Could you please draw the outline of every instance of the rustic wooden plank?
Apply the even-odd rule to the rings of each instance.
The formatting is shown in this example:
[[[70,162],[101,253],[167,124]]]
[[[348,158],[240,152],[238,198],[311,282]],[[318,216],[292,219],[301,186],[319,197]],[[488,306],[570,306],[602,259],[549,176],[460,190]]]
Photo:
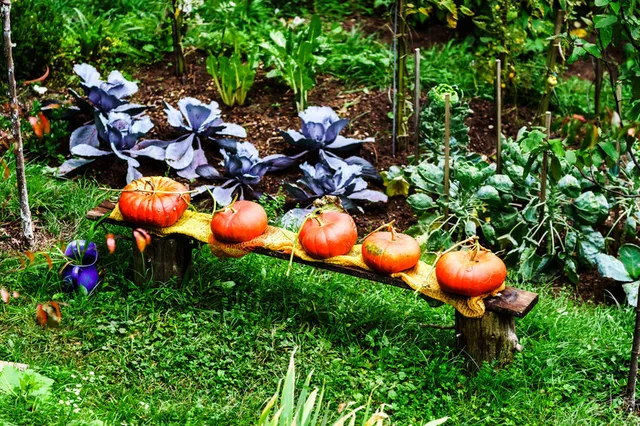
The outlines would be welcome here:
[[[511,287],[506,287],[500,294],[499,296],[491,297],[485,299],[485,308],[489,311],[506,314],[521,318],[525,317],[538,302],[538,295],[529,291],[518,289]]]
[[[485,306],[487,311],[513,316],[521,318],[526,316],[536,304],[538,300],[537,294],[507,286],[499,295],[485,299]],[[318,268],[361,278],[390,285],[408,290],[415,291],[402,280],[356,268],[334,265],[321,262],[311,262],[294,257],[294,262],[312,266]],[[110,214],[115,207],[114,203],[105,201],[89,212],[86,217],[92,220],[98,220],[104,216]],[[255,253],[289,261],[291,255],[272,251],[262,248],[255,248]],[[137,226],[130,223],[105,219],[104,222],[132,228]],[[421,293],[418,294],[424,299],[431,299]]]

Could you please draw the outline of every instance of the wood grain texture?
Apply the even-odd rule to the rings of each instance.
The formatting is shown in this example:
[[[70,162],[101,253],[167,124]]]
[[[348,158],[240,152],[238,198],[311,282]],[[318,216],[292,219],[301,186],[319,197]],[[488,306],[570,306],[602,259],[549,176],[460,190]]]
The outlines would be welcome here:
[[[496,362],[496,367],[501,367],[513,362],[515,350],[521,350],[515,331],[515,320],[514,316],[492,312],[486,312],[482,318],[467,318],[456,311],[455,321],[456,339],[456,346],[465,352],[468,358],[467,367],[471,370],[478,370],[483,362]]]
[[[160,283],[165,283],[174,280],[176,284],[181,285],[191,268],[192,247],[190,239],[182,236],[172,236],[161,238],[154,236],[150,245],[148,245],[142,254],[135,246],[133,247],[134,283],[138,285],[142,285],[149,282]]]
[[[527,315],[536,304],[538,300],[537,294],[507,286],[499,295],[485,299],[486,311],[494,312],[521,318]],[[361,269],[316,262],[311,262],[294,258],[294,262],[308,265],[318,268],[386,284],[412,291],[415,291],[401,280]],[[87,213],[87,219],[98,220],[107,215],[115,208],[116,204],[106,201]],[[290,257],[288,254],[270,251],[262,248],[255,248],[254,253],[281,259],[288,261]],[[159,261],[166,256],[160,253],[163,242],[158,244],[149,254]],[[105,219],[103,223],[109,223],[131,228],[138,227],[130,223]],[[168,256],[175,256],[175,248],[167,245]],[[181,237],[168,236],[164,238],[154,237],[154,241],[159,241]],[[422,299],[431,299],[420,293]],[[186,261],[186,257],[182,256],[183,261]]]

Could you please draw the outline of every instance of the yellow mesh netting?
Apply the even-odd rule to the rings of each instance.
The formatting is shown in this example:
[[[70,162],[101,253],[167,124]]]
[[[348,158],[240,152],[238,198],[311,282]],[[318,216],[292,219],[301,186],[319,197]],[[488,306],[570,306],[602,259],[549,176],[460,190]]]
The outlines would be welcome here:
[[[151,233],[161,236],[176,234],[185,235],[209,244],[213,254],[218,257],[241,257],[247,254],[257,247],[262,247],[269,250],[287,253],[291,253],[295,236],[293,232],[277,227],[269,226],[263,235],[245,243],[226,243],[215,240],[210,228],[211,214],[197,213],[188,210],[183,215],[173,226],[165,228],[158,228],[148,229]],[[445,293],[440,288],[435,276],[435,269],[421,260],[415,267],[409,270],[390,275],[400,279],[413,289],[420,292],[429,297],[451,305],[464,316],[475,318],[483,316],[485,309],[483,299],[492,294],[496,294],[504,289],[504,284],[492,293],[475,297],[468,297]],[[314,259],[307,254],[297,241],[294,251],[294,256],[307,261],[316,262],[322,262],[344,266],[357,267],[371,272],[371,269],[364,263],[361,253],[361,245],[355,245],[348,254],[323,260]],[[125,221],[117,205],[109,217],[114,220]]]

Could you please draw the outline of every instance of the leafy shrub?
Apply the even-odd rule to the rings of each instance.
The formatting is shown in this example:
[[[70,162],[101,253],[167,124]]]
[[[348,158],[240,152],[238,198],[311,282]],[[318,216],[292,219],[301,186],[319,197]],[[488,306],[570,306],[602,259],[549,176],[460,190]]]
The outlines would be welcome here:
[[[316,67],[324,62],[325,58],[316,55],[319,45],[319,37],[323,31],[318,15],[314,15],[308,25],[290,25],[281,30],[274,30],[269,33],[270,41],[261,43],[261,47],[270,55],[266,65],[273,68],[267,73],[267,77],[272,78],[277,77],[283,80],[293,91],[296,98],[296,106],[299,111],[305,110],[307,103],[307,97],[309,90],[315,86],[315,79]],[[303,26],[303,29],[296,29]]]
[[[450,147],[452,155],[465,154],[469,141],[469,128],[465,125],[465,121],[472,112],[469,108],[467,104],[461,101],[462,94],[454,87],[444,84],[440,84],[432,88],[428,93],[428,104],[422,109],[420,119],[420,139],[421,143],[427,150],[427,155],[431,158],[438,158],[442,153],[442,146],[445,134],[445,108],[444,93],[450,94]]]
[[[44,74],[46,66],[51,64],[52,60],[59,50],[61,45],[60,30],[62,26],[62,16],[52,2],[39,0],[13,0],[11,11],[12,29],[11,37],[14,44],[13,55],[15,70],[17,79],[34,79]],[[3,59],[0,64],[1,83],[5,84],[7,72],[5,59],[3,54]],[[1,42],[4,37],[0,37]]]

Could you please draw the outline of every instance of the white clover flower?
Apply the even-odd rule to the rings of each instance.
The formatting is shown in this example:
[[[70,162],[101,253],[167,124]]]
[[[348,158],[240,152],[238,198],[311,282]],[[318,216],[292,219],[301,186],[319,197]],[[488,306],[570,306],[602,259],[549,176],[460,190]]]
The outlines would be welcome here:
[[[181,0],[181,1],[178,5],[178,6],[182,11],[185,15],[187,15],[193,12],[193,10],[198,8],[198,7],[202,6],[203,2],[203,0]]]
[[[298,16],[297,16],[288,24],[289,28],[294,29],[305,23],[305,19],[301,18]]]
[[[31,87],[36,93],[40,95],[44,95],[48,90],[48,88],[46,87],[41,86],[37,85],[35,85]],[[72,375],[72,377],[76,377],[74,376]]]

